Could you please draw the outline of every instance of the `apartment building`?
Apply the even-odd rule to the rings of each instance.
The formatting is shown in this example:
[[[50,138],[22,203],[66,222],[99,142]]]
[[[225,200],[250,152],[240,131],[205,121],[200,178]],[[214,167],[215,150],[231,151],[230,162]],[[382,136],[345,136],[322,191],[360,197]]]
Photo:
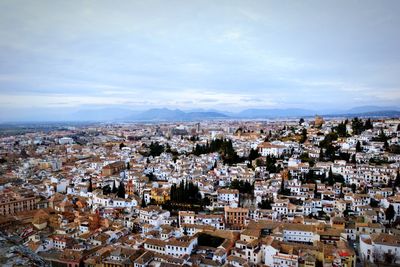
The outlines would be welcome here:
[[[40,199],[32,192],[22,192],[8,191],[4,190],[0,195],[0,215],[7,215],[14,214],[19,212],[33,210],[37,209],[37,205]]]

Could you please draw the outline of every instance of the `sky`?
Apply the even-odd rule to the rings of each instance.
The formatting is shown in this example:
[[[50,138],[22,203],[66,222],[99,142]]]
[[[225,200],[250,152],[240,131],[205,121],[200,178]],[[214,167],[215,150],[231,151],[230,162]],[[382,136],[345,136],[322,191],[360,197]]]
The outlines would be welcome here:
[[[400,1],[305,0],[301,1],[183,1],[38,1],[0,0],[0,109],[3,118],[11,114],[27,115],[35,110],[76,110],[93,107],[125,107],[136,110],[158,107],[189,109],[215,109],[233,111],[249,108],[274,108],[341,109],[365,105],[400,106]]]

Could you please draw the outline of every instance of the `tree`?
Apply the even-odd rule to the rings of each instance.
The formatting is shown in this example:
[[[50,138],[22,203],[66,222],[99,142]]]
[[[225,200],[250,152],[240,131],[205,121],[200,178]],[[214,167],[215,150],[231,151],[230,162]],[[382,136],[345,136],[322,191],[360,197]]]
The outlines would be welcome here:
[[[370,205],[370,206],[374,208],[378,207],[380,202],[376,200],[373,198],[371,198]]]
[[[373,124],[372,126],[371,120],[372,119],[368,118],[365,123],[364,126],[364,127],[366,130],[371,129],[373,129]]]
[[[118,187],[117,196],[120,198],[125,198],[125,187],[123,181],[121,181]]]
[[[364,130],[364,125],[361,119],[360,119],[356,117],[354,118],[353,118],[352,122],[352,126],[353,134],[357,135],[361,134]]]
[[[394,187],[399,187],[400,185],[400,173],[398,170],[394,183]]]
[[[286,188],[285,187],[285,182],[283,178],[282,179],[281,186],[279,191],[278,193],[282,195],[286,195],[289,196],[291,192],[290,189]]]
[[[384,142],[384,149],[386,152],[389,148],[389,145],[386,139]]]
[[[267,198],[268,199],[264,199],[259,203],[258,204],[258,208],[263,209],[272,209],[271,203],[272,205],[273,201],[271,199]]]
[[[92,180],[90,177],[89,181],[88,192],[92,192],[93,191]]]
[[[260,157],[260,155],[258,151],[258,150],[251,148],[248,159],[251,161],[259,157]]]
[[[307,139],[307,129],[303,128],[302,131],[301,137],[300,139],[300,143],[304,143]]]
[[[142,198],[141,207],[143,208],[147,206],[144,195],[144,193],[142,194]]]
[[[170,189],[170,198],[172,203],[178,203],[197,204],[201,204],[202,201],[198,186],[195,185],[191,182],[186,182],[186,183],[182,180],[179,186],[176,186],[176,184],[173,184]]]
[[[386,220],[390,221],[388,222],[391,223],[395,215],[395,212],[394,207],[391,203],[388,208],[385,210],[385,214]]]
[[[351,163],[356,164],[356,156],[354,153],[351,158]]]
[[[314,197],[317,197],[318,193],[318,188],[317,183],[315,183],[314,190]]]
[[[157,177],[155,176],[153,172],[149,172],[151,173],[148,173],[147,172],[146,177],[148,177],[149,181],[157,181]]]
[[[103,194],[103,195],[107,195],[111,193],[112,191],[109,185],[107,185],[102,188]]]
[[[351,188],[353,193],[355,193],[357,188],[356,184],[352,183],[354,184],[351,184]]]
[[[159,144],[158,142],[151,142],[151,143],[147,148],[149,149],[147,153],[142,154],[148,157],[150,156],[155,157],[160,156],[165,150],[164,146]]]
[[[334,159],[337,148],[333,146],[333,141],[337,140],[338,136],[335,132],[331,132],[325,136],[324,140],[319,143],[319,147],[324,150],[323,159],[327,159],[331,161],[335,160]]]
[[[117,193],[117,188],[116,187],[115,180],[113,180],[113,182],[112,191],[110,191],[114,194]]]
[[[332,168],[330,167],[328,175],[328,184],[332,186],[335,182],[334,176],[332,170]]]
[[[389,151],[391,153],[396,154],[400,154],[400,145],[392,144],[391,146],[390,144]]]
[[[342,199],[344,198],[343,188],[343,184],[341,184],[340,190],[340,194],[339,198]]]
[[[347,136],[347,132],[346,125],[344,122],[341,122],[341,124],[340,122],[336,128],[336,131],[339,137],[345,137]]]
[[[388,252],[384,254],[384,262],[388,264],[392,264],[396,259],[396,254],[395,254]]]
[[[360,141],[357,141],[356,146],[356,152],[362,152],[361,144]]]
[[[299,125],[303,124],[305,122],[304,118],[300,118],[299,123]]]
[[[238,180],[236,179],[232,181],[230,187],[232,189],[236,189],[242,194],[248,194],[253,195],[254,185],[247,181],[243,182],[243,180]]]

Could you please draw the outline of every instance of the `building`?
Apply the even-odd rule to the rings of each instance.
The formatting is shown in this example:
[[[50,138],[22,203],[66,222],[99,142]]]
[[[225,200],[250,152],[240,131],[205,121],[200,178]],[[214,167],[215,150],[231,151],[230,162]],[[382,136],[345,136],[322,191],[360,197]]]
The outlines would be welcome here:
[[[235,189],[224,189],[226,188],[217,190],[217,198],[218,202],[224,205],[228,205],[232,207],[238,207],[239,201],[239,190]]]
[[[319,240],[319,236],[316,232],[316,228],[314,225],[294,224],[286,224],[284,228],[283,233],[283,237],[284,241],[293,242],[304,243],[311,244]]]
[[[102,175],[105,176],[109,176],[113,175],[118,174],[124,169],[125,169],[125,162],[121,161],[117,161],[112,163],[111,163],[103,167],[102,171]]]
[[[380,234],[364,235],[360,236],[360,255],[362,259],[371,262],[385,262],[389,263],[400,264],[400,236],[397,236],[384,233],[378,233]]]
[[[0,215],[7,215],[14,214],[19,212],[33,210],[37,209],[37,205],[40,199],[32,192],[28,191],[26,192],[12,191],[8,191],[4,190],[0,195]]]
[[[278,157],[280,156],[287,151],[287,147],[282,145],[274,144],[273,144],[269,142],[264,142],[259,145],[258,144],[258,149],[259,153],[263,156],[271,156]]]
[[[246,208],[234,208],[227,206],[224,207],[225,215],[225,219],[227,226],[231,228],[232,229],[239,229],[243,228],[246,224],[249,214],[249,210]]]

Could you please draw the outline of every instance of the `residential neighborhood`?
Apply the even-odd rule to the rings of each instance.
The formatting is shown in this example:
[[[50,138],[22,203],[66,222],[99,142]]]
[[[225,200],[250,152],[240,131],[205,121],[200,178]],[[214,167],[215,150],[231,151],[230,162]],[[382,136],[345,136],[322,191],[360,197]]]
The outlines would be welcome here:
[[[315,118],[257,121],[213,121],[169,123],[99,124],[63,127],[44,131],[22,132],[18,134],[2,134],[0,140],[0,226],[3,255],[0,262],[12,266],[145,266],[308,266],[400,266],[400,119],[348,118],[323,118],[319,116]]]

